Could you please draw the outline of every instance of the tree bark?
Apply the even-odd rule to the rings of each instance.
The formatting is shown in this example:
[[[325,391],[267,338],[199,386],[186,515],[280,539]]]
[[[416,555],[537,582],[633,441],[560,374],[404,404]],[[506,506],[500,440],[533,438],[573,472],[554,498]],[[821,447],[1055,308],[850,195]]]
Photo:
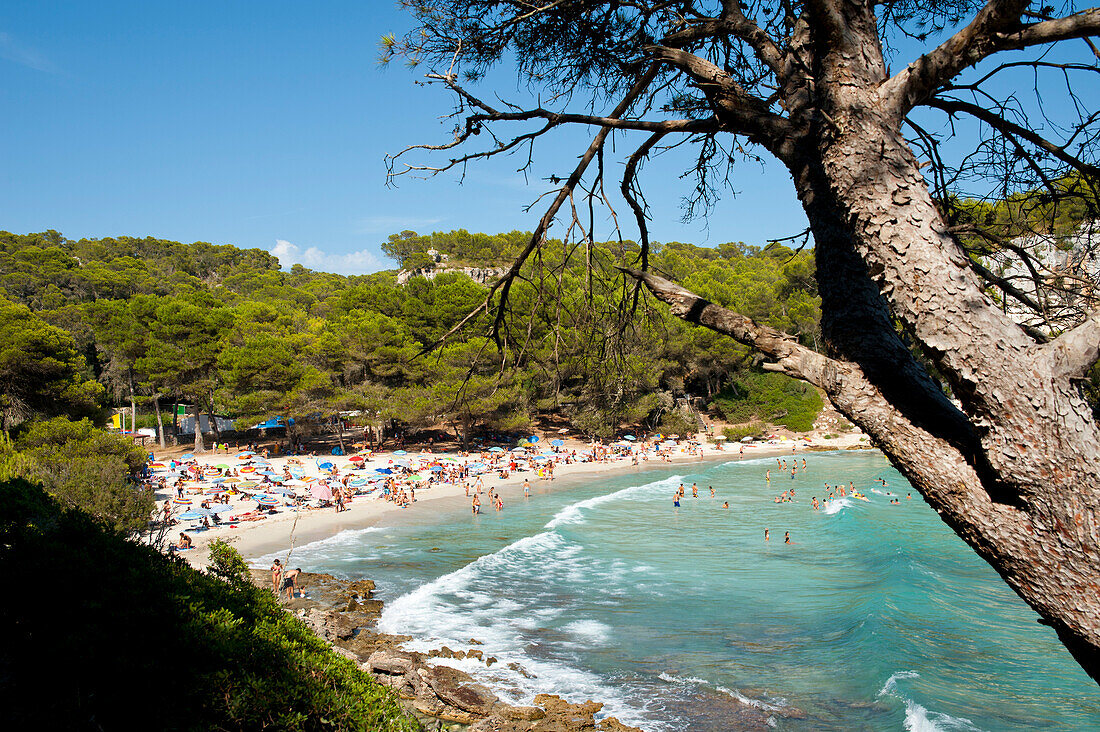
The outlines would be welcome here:
[[[194,445],[193,452],[197,454],[205,452],[200,420],[200,412],[199,399],[195,398],[193,403],[194,427]]]
[[[128,369],[128,382],[131,410],[131,432],[137,432],[136,421],[136,399],[133,373],[132,369]]]
[[[162,414],[159,401],[161,397],[161,393],[154,393],[153,398],[157,423],[157,430],[159,446],[162,450],[166,448],[166,444]]]
[[[1100,679],[1100,434],[1084,396],[1057,366],[1059,346],[1037,344],[986,296],[961,247],[947,232],[915,158],[900,132],[901,118],[877,96],[876,84],[886,77],[874,22],[848,19],[846,41],[824,55],[821,63],[820,106],[824,113],[790,169],[815,236],[825,338],[829,351],[855,363],[910,427],[929,433],[920,443],[898,438],[899,424],[884,432],[876,421],[881,410],[851,401],[836,406],[868,433],[957,533],[997,570],[1009,585],[1052,625],[1089,674]],[[961,411],[952,406],[896,336],[891,313],[922,346],[961,403]]]

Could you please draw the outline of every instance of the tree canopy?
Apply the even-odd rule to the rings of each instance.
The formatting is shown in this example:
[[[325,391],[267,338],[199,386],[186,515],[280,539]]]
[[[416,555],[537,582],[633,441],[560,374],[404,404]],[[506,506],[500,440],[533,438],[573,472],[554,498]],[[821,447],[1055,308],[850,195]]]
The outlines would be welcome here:
[[[997,210],[984,214],[967,199],[1003,199],[1014,223],[1037,235],[1051,234],[1067,206],[1096,221],[1098,197],[1096,82],[1100,9],[1057,8],[1018,0],[933,3],[808,0],[804,2],[553,0],[519,3],[484,0],[403,0],[417,21],[407,37],[383,37],[382,59],[404,58],[454,95],[455,135],[441,144],[414,144],[390,157],[391,176],[459,171],[487,157],[525,152],[562,127],[580,125],[593,132],[572,170],[553,171],[540,220],[523,248],[476,312],[494,311],[492,336],[507,343],[509,304],[529,258],[543,257],[555,222],[578,251],[591,239],[591,208],[607,205],[607,172],[620,169],[619,191],[639,230],[639,248],[622,287],[644,287],[684,320],[718,331],[762,352],[768,369],[810,381],[874,440],[952,527],[1049,623],[1090,673],[1100,676],[1100,599],[1094,589],[1100,572],[1100,431],[1082,383],[1100,354],[1100,312],[1088,281],[1073,289],[1080,302],[1055,319],[1013,273],[981,262],[991,244],[1039,289],[1050,284],[1034,253],[996,229]],[[811,226],[824,354],[755,319],[669,280],[651,263],[641,165],[654,154],[687,147],[693,151],[686,213],[703,215],[749,160],[766,157],[785,167]],[[531,93],[515,99],[477,87],[491,68],[508,62]],[[1039,313],[1032,323],[1007,312],[1005,299]],[[1086,235],[1081,246],[1090,253],[1100,241]]]

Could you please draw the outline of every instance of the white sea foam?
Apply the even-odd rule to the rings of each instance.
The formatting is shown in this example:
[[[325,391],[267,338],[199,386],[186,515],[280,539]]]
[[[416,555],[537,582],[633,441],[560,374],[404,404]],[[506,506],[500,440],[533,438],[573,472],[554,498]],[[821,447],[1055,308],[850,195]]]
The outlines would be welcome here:
[[[832,499],[827,502],[822,512],[828,515],[833,515],[839,513],[840,511],[853,505],[852,500],[846,497],[842,497],[840,498]]]
[[[576,637],[587,645],[605,645],[608,641],[611,635],[611,628],[607,625],[595,620],[578,620],[565,625],[563,629]]]
[[[654,721],[646,718],[643,704],[628,701],[625,691],[572,664],[571,659],[577,646],[606,645],[612,636],[612,628],[593,619],[574,617],[582,609],[567,589],[594,583],[610,592],[634,580],[635,567],[620,560],[601,560],[585,554],[584,547],[563,537],[558,528],[583,523],[587,515],[601,505],[618,500],[664,500],[683,476],[671,477],[584,500],[562,508],[538,534],[520,539],[386,603],[377,627],[383,632],[409,634],[417,639],[405,645],[412,650],[426,651],[444,644],[455,650],[470,649],[469,639],[481,641],[478,649],[500,661],[490,668],[469,659],[446,660],[490,684],[517,703],[529,703],[536,693],[557,693],[572,699],[594,698],[605,703],[604,714],[617,716],[624,723],[653,729]],[[588,592],[585,602],[600,602]]]
[[[683,476],[675,475],[663,480],[626,488],[607,494],[587,499],[567,506],[561,509],[543,528],[552,530],[564,525],[579,524],[585,521],[584,511],[592,509],[602,504],[626,498],[663,497],[668,488],[672,488],[683,481]]]
[[[919,678],[919,674],[914,671],[900,671],[890,676],[877,696],[892,696],[905,704],[904,726],[907,732],[982,732],[969,719],[938,712],[932,712],[902,692],[897,685],[897,681]]]
[[[382,531],[382,527],[364,527],[366,528],[346,530],[327,538],[295,547],[291,555],[292,560],[300,560],[304,563],[313,563],[348,560],[358,560],[358,555],[348,553],[348,549],[357,548],[362,542],[362,538],[369,534]],[[290,547],[249,560],[251,566],[265,568],[276,558],[284,560]]]
[[[712,686],[704,680],[697,677],[680,677],[662,672],[658,678],[672,684],[683,686],[702,686],[712,688],[735,699],[743,705],[770,712],[780,712],[785,705],[785,701],[780,700],[775,703],[766,702],[762,700],[749,697],[734,689],[719,685]]]

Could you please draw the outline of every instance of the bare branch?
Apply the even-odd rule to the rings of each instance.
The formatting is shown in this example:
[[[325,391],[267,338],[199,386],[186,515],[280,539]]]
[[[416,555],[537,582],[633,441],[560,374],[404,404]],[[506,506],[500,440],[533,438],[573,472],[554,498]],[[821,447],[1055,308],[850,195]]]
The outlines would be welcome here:
[[[725,132],[745,135],[752,141],[762,144],[774,153],[788,138],[791,132],[790,123],[782,117],[770,111],[768,102],[748,93],[725,71],[710,61],[680,49],[657,45],[645,48],[652,56],[683,71],[709,99]]]
[[[1022,139],[1045,151],[1080,172],[1090,176],[1100,176],[1100,168],[1084,162],[1066,152],[1064,147],[1052,143],[1031,130],[1016,124],[980,106],[962,100],[933,97],[926,101],[925,105],[953,114],[961,112],[968,114],[986,123],[1004,135]]]
[[[497,306],[493,327],[493,334],[497,335],[504,316],[504,310],[510,288],[530,254],[540,245],[562,205],[569,199],[593,159],[601,148],[611,131],[610,127],[602,127],[595,136],[587,150],[538,223],[528,243],[516,258],[509,270],[492,285],[484,301],[434,343],[424,348],[418,356],[436,349],[445,343],[449,338],[463,329],[483,311],[488,312],[495,294],[500,291],[500,301]],[[616,107],[610,116],[615,119],[626,113],[657,76],[659,65],[654,63],[637,81],[625,97]]]
[[[1091,9],[1062,18],[1021,26],[1020,19],[1027,4],[1027,0],[990,0],[970,23],[929,53],[923,55],[882,85],[879,95],[901,115],[925,101],[964,69],[999,51],[1017,49],[1100,33],[1100,9]]]

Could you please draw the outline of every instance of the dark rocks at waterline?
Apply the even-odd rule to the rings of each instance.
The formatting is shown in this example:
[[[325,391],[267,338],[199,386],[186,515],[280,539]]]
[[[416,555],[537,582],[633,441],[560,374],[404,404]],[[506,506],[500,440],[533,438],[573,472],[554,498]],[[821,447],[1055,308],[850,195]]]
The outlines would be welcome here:
[[[491,667],[498,660],[476,649],[456,652],[446,647],[424,654],[404,650],[400,646],[412,637],[377,633],[372,629],[382,611],[383,603],[373,599],[374,583],[369,580],[349,582],[322,573],[301,573],[297,586],[310,596],[287,601],[286,606],[320,637],[329,642],[337,653],[357,663],[380,683],[392,689],[408,711],[418,718],[423,728],[429,731],[451,729],[457,723],[471,732],[641,732],[612,718],[596,721],[595,716],[604,706],[598,702],[571,703],[555,695],[542,694],[536,697],[534,706],[514,706],[501,701],[491,689],[479,683],[467,673],[449,666],[431,666],[426,662],[432,658],[476,659]],[[254,569],[252,578],[259,587],[271,587],[270,573]],[[534,677],[516,664],[508,664],[530,679]],[[471,645],[483,645],[475,639],[470,639]]]

